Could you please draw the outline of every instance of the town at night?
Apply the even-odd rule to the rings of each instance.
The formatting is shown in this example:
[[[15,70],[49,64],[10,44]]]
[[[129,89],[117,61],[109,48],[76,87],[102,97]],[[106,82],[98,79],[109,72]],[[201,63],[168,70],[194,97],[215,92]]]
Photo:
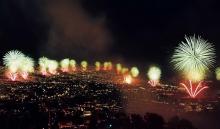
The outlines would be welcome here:
[[[218,7],[219,2],[215,0],[187,1],[164,1],[160,0],[152,1],[123,1],[110,0],[104,1],[96,0],[92,1],[86,0],[24,0],[20,1],[10,0],[0,0],[0,86],[0,129],[220,129],[219,121],[220,117],[220,58],[219,49],[220,11]]]

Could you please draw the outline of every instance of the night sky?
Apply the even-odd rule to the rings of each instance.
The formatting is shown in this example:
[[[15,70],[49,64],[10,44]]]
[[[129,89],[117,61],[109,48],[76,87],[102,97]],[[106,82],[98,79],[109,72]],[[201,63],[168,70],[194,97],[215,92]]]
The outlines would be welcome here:
[[[3,56],[6,51],[13,49],[17,49],[22,51],[26,54],[36,59],[41,56],[48,56],[52,58],[59,59],[66,57],[72,57],[76,59],[83,59],[94,60],[99,59],[103,60],[108,59],[112,59],[127,62],[140,62],[145,65],[153,63],[158,64],[162,67],[166,68],[169,64],[169,59],[178,43],[183,40],[185,35],[199,35],[215,45],[216,49],[220,51],[220,2],[216,0],[136,0],[64,0],[0,0],[0,56]],[[217,50],[217,55],[220,54]],[[220,63],[218,60],[216,64]]]

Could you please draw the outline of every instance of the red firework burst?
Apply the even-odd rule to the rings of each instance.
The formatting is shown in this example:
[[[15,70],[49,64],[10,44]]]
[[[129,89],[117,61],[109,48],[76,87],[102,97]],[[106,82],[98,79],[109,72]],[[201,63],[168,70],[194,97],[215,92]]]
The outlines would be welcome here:
[[[199,82],[199,84],[195,86],[193,85],[191,79],[189,82],[189,86],[185,85],[187,84],[181,83],[179,84],[184,87],[187,92],[190,96],[190,97],[194,98],[204,90],[208,88],[208,86],[204,86],[203,87],[202,82],[203,81]]]

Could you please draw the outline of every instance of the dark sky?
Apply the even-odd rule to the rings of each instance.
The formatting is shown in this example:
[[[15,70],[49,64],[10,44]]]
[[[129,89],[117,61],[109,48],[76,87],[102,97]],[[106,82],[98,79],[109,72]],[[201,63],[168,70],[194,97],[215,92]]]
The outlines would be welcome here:
[[[35,58],[45,55],[54,58],[72,57],[78,59],[89,58],[90,60],[97,59],[106,59],[115,58],[119,60],[134,62],[153,63],[161,65],[163,67],[167,67],[170,56],[179,42],[183,40],[185,35],[199,35],[205,39],[215,44],[216,48],[220,50],[220,45],[217,43],[220,42],[220,2],[217,0],[136,0],[138,1],[130,0],[65,0],[0,0],[0,44],[1,42],[0,52],[1,56],[10,49],[18,49]]]

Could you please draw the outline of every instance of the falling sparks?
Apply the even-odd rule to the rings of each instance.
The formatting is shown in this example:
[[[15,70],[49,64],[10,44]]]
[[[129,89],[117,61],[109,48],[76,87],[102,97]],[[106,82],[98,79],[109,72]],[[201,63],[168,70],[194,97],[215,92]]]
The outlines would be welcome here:
[[[149,80],[148,83],[153,87],[157,86],[158,82],[157,80]]]
[[[13,81],[16,81],[17,75],[17,73],[9,73],[8,77]]]
[[[202,92],[204,90],[208,88],[207,86],[203,86],[201,81],[200,83],[199,81],[199,84],[194,87],[191,80],[190,82],[189,80],[189,86],[185,85],[187,84],[181,83],[180,82],[181,86],[183,86],[187,92],[190,96],[190,97],[195,98],[196,98],[196,96]]]

